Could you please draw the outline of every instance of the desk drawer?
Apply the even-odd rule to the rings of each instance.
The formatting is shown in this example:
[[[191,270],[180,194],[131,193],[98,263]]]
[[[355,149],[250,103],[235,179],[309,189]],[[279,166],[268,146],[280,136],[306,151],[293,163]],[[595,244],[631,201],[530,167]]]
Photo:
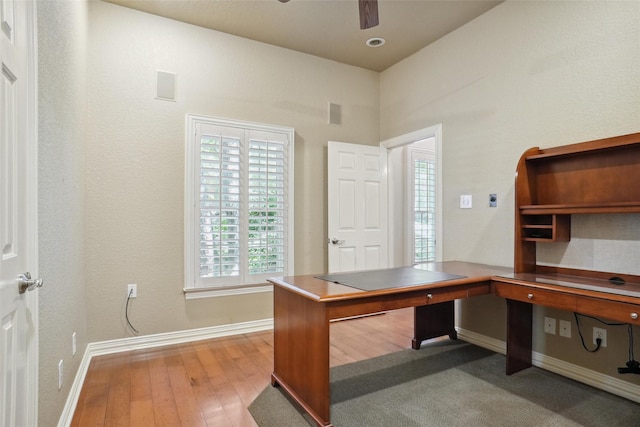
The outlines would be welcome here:
[[[495,282],[494,285],[495,294],[501,297],[524,302],[551,307],[563,310],[572,311],[576,311],[576,296],[564,293],[547,290],[543,290],[531,287]]]
[[[467,298],[468,294],[468,289],[451,289],[443,291],[444,290],[434,290],[425,292],[427,304],[435,304],[450,301],[457,299]]]
[[[433,289],[425,292],[427,300],[427,304],[434,304],[456,300],[476,296],[491,294],[491,287],[490,282],[480,282],[475,284],[462,285],[446,288]]]
[[[604,300],[596,298],[582,297],[578,297],[576,311],[580,313],[622,322],[640,325],[640,305],[631,304]]]

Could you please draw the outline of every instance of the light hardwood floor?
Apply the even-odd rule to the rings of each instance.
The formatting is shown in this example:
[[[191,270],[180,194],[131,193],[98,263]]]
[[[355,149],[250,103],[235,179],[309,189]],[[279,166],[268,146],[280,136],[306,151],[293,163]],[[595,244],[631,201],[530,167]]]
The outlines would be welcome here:
[[[257,426],[246,408],[269,383],[273,365],[273,332],[267,331],[183,344],[96,357],[92,359],[71,425],[75,427],[98,426],[137,426],[198,427]],[[378,315],[331,323],[330,365],[336,366],[390,353],[411,347],[413,332],[413,308]]]

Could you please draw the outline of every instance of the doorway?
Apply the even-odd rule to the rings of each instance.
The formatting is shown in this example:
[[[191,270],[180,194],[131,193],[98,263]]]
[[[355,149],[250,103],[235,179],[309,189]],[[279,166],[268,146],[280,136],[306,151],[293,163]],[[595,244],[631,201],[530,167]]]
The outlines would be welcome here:
[[[381,146],[388,150],[389,200],[389,266],[393,267],[411,265],[417,262],[416,252],[420,250],[420,242],[416,243],[419,239],[425,238],[433,243],[433,254],[429,254],[430,260],[443,261],[442,230],[442,125],[438,124],[387,140],[381,142]],[[425,153],[433,160],[433,188],[435,195],[433,202],[429,208],[433,210],[421,218],[415,212],[421,208],[415,201],[415,182],[411,177],[410,172],[414,169],[411,164],[412,159],[424,158]]]

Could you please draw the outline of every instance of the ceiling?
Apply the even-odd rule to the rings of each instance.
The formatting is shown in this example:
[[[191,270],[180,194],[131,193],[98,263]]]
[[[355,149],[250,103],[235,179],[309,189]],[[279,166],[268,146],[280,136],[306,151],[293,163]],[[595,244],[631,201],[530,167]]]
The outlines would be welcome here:
[[[379,26],[365,30],[359,30],[358,0],[291,0],[286,3],[274,0],[104,0],[123,6],[188,23],[355,66],[380,72],[482,14],[503,1],[468,0],[379,0]],[[366,41],[374,37],[382,37],[387,42],[383,45],[375,48],[366,46]]]

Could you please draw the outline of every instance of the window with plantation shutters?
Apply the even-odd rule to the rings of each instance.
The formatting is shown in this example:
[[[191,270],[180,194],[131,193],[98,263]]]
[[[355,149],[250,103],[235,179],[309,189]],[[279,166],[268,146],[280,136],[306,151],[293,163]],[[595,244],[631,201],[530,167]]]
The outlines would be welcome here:
[[[418,263],[436,261],[435,203],[436,199],[435,190],[435,155],[430,151],[411,147],[407,150],[411,193],[410,197],[411,205],[409,210],[411,214],[411,236],[412,244],[410,250],[412,254],[411,263]]]
[[[292,244],[293,216],[292,183],[293,129],[259,124],[188,115],[187,120],[185,243],[185,291],[189,298],[270,290],[266,283],[268,277],[292,274],[293,259]]]
[[[428,159],[420,158],[414,160],[413,168],[414,170],[414,184],[413,188],[414,194],[414,263],[435,261],[435,161]]]

